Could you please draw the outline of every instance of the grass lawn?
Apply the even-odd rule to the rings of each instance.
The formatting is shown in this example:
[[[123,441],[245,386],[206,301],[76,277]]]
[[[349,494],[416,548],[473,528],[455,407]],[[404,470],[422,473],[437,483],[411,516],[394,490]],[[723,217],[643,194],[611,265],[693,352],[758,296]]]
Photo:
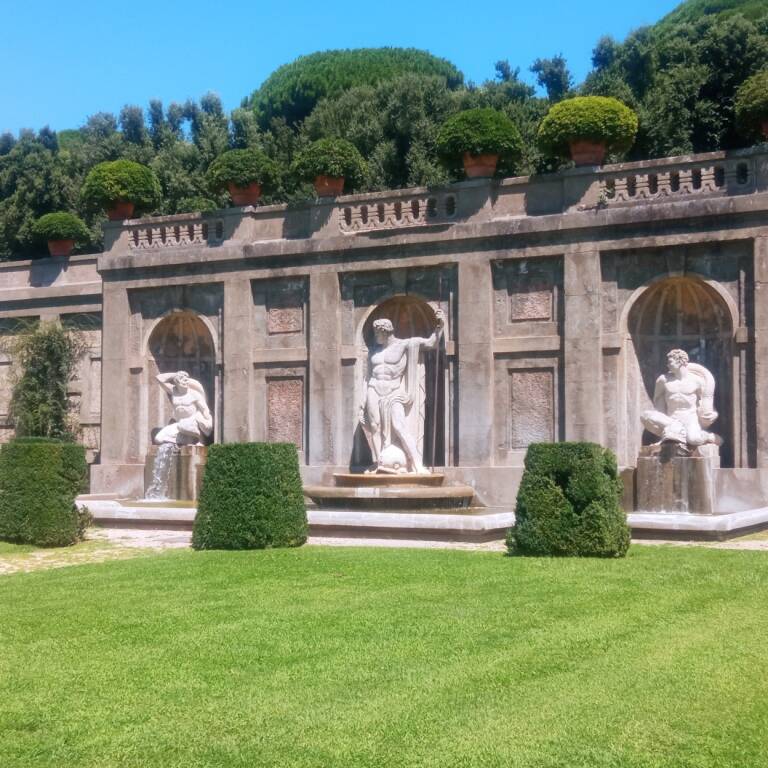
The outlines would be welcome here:
[[[673,547],[634,547],[623,561],[520,559],[495,554],[437,550],[337,549],[321,547],[287,551],[206,554],[185,552],[0,577],[0,764],[4,768],[162,766],[408,767],[569,766],[739,768],[766,766],[768,737],[768,553]]]

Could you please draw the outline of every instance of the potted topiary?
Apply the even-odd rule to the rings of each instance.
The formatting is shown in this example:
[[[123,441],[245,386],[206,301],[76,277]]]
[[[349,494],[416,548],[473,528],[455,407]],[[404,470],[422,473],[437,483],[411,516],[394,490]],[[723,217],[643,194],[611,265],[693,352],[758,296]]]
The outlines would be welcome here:
[[[146,211],[151,210],[159,201],[161,194],[159,183],[153,169],[127,159],[104,162],[95,165],[87,175],[81,190],[81,197],[89,205],[104,208],[110,221],[120,221],[133,216],[136,210]]]
[[[70,255],[76,243],[87,242],[89,238],[89,230],[83,221],[75,215],[67,212],[57,212],[43,215],[33,223],[33,233],[36,238],[47,242],[48,249],[51,256],[65,257]]]
[[[478,108],[459,112],[451,117],[441,126],[437,138],[437,150],[442,159],[450,165],[461,159],[467,178],[490,177],[494,175],[500,158],[512,163],[518,159],[522,151],[522,139],[516,126],[505,114],[490,108]]]
[[[261,150],[252,149],[236,149],[227,151],[214,160],[208,170],[208,178],[210,186],[217,191],[227,189],[234,204],[238,206],[256,205],[265,190],[272,187],[276,182],[278,174],[276,165]]]
[[[768,69],[760,72],[747,79],[738,89],[735,99],[735,107],[737,123],[740,130],[747,138],[754,139],[760,135],[768,141]]]
[[[367,166],[361,154],[353,144],[341,138],[324,138],[311,144],[297,156],[292,167],[293,172],[302,179],[313,182],[318,197],[332,197],[342,194],[345,186],[355,188],[362,184],[367,174]]]
[[[638,129],[638,118],[634,111],[616,99],[598,96],[587,96],[564,100],[552,106],[539,128],[538,143],[544,153],[554,157],[571,158],[577,166],[602,164],[607,153],[624,153],[633,145]]]

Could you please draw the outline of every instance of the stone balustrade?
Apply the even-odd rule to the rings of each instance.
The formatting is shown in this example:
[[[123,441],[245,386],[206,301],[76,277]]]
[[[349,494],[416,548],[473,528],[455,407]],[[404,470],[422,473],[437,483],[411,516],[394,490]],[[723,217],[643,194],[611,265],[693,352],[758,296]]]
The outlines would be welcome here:
[[[184,214],[176,216],[170,216],[127,223],[128,237],[127,241],[129,249],[142,251],[217,243],[223,242],[224,234],[223,219],[213,217],[204,217],[199,214]]]
[[[727,197],[768,192],[768,152],[763,146],[749,149],[610,165],[599,168],[572,168],[559,173],[494,180],[470,180],[439,189],[416,188],[352,195],[301,204],[230,208],[206,214],[185,214],[128,221],[105,225],[105,252],[150,253],[172,248],[272,241],[318,240],[429,228],[576,213],[581,211],[628,207],[701,198]]]
[[[607,204],[632,204],[642,202],[669,202],[675,199],[693,195],[722,195],[745,194],[755,190],[755,165],[753,157],[728,157],[722,152],[706,156],[692,156],[683,160],[673,158],[655,162],[646,162],[605,167],[600,173],[601,202]]]
[[[456,219],[457,201],[456,192],[439,192],[432,194],[416,194],[406,190],[383,199],[354,203],[342,204],[338,210],[339,230],[346,234],[379,230],[403,229],[450,222]]]

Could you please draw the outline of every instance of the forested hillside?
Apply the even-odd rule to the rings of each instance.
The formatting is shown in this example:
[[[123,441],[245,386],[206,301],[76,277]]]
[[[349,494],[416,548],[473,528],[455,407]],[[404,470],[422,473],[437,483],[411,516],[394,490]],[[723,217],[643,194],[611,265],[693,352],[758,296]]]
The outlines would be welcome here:
[[[768,2],[764,0],[689,0],[655,26],[634,31],[624,42],[602,37],[593,50],[593,70],[582,84],[574,83],[566,62],[559,56],[535,60],[530,66],[541,91],[537,93],[507,60],[489,66],[489,79],[480,85],[468,84],[452,63],[413,49],[364,49],[311,54],[279,68],[252,94],[244,99],[242,107],[227,114],[214,93],[186,103],[126,105],[119,114],[97,113],[79,128],[57,133],[47,128],[0,136],[0,259],[43,256],[45,246],[33,239],[32,222],[46,212],[64,210],[81,214],[91,229],[90,250],[99,250],[102,214],[84,209],[78,192],[87,171],[99,161],[128,158],[151,166],[159,177],[163,196],[156,213],[173,213],[227,205],[228,197],[210,191],[204,176],[212,160],[229,148],[258,147],[277,163],[281,179],[266,202],[308,199],[312,188],[291,175],[290,166],[295,154],[313,140],[336,135],[351,140],[369,162],[365,190],[446,183],[453,176],[438,160],[434,143],[441,123],[456,111],[476,106],[493,107],[509,115],[519,128],[526,146],[518,166],[501,169],[506,173],[546,172],[557,167],[541,156],[534,142],[538,125],[552,103],[577,93],[615,96],[637,111],[641,122],[637,143],[626,157],[636,159],[743,146],[745,141],[735,128],[733,93],[747,77],[768,65]]]

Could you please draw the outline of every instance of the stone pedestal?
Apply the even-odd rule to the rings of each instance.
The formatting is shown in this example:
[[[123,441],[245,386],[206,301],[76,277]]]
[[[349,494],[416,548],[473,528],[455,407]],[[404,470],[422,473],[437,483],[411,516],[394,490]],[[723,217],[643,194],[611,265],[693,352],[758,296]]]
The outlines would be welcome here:
[[[689,454],[676,443],[667,442],[659,446],[646,446],[641,449],[638,460],[636,480],[638,512],[659,512],[701,514],[714,514],[716,510],[715,475],[720,466],[719,448],[715,445],[702,446]]]
[[[207,446],[182,446],[177,449],[172,458],[166,497],[170,500],[193,501],[198,500],[207,457]],[[144,487],[145,495],[152,482],[154,464],[159,447],[153,444],[147,455],[144,473]]]

